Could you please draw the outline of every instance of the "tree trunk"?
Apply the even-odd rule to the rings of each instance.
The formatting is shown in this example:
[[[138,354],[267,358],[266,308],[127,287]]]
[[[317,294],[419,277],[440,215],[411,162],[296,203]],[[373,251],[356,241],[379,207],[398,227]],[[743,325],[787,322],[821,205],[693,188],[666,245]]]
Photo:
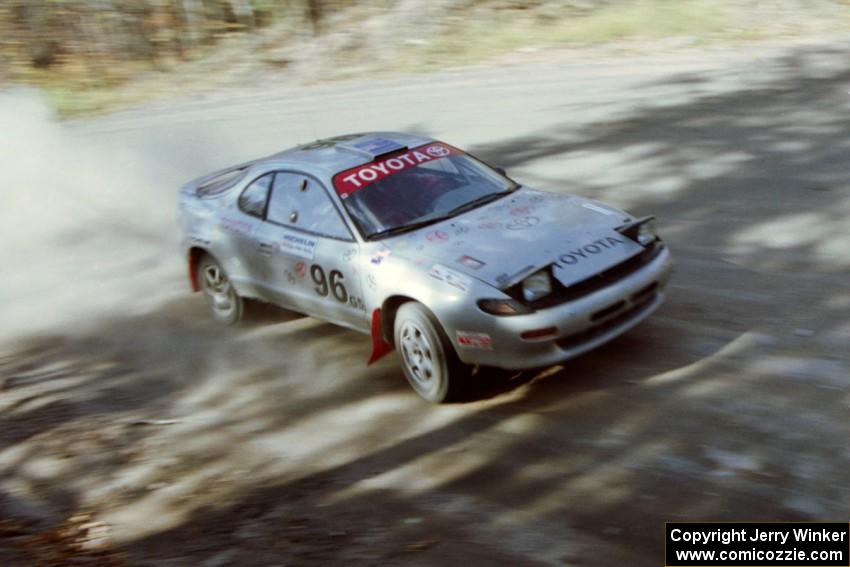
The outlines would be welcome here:
[[[238,22],[249,30],[253,30],[256,26],[254,10],[250,0],[230,0],[230,4],[234,14]]]
[[[204,35],[204,27],[205,19],[203,11],[203,5],[201,0],[182,0],[182,5],[187,31],[188,42],[189,47],[195,47],[200,43]]]
[[[322,9],[321,0],[307,0],[307,16],[312,28],[314,35],[319,35],[321,29]]]

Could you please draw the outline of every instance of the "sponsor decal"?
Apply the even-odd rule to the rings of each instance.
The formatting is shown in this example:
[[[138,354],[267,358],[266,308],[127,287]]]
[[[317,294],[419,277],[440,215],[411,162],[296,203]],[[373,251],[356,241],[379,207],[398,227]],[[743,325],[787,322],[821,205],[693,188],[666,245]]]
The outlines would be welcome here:
[[[460,235],[466,233],[470,231],[469,227],[464,225],[460,225],[460,226],[455,227],[454,232],[455,235]]]
[[[461,155],[460,151],[442,143],[437,142],[417,147],[411,150],[380,159],[348,169],[336,174],[333,179],[334,187],[337,192],[342,198],[377,181],[394,174],[431,161],[453,155]]]
[[[555,262],[556,267],[563,268],[576,264],[589,257],[603,252],[608,249],[625,244],[625,239],[618,237],[608,236],[564,253],[559,256]]]
[[[371,258],[371,263],[376,265],[380,265],[385,258],[390,255],[391,251],[385,248],[381,250],[374,254]]]
[[[510,211],[511,214],[516,216],[521,215],[528,215],[533,209],[533,207],[527,206],[521,206],[515,207]]]
[[[456,261],[459,263],[470,269],[477,270],[484,266],[486,263],[477,259],[467,255],[463,255]]]
[[[221,219],[220,225],[224,230],[238,234],[251,235],[254,229],[254,224],[248,221],[226,217]]]
[[[360,311],[366,311],[365,303],[362,298],[357,297],[353,296],[350,296],[349,301],[349,305],[356,309]]]
[[[496,229],[501,227],[501,223],[494,221],[487,221],[479,224],[478,227],[481,229],[487,230],[492,229]]]
[[[352,262],[355,256],[356,256],[357,250],[353,248],[345,251],[343,258],[346,262]]]
[[[444,146],[435,144],[426,148],[426,152],[433,157],[439,158],[441,157],[445,157],[451,154],[450,150]]]
[[[510,230],[522,230],[530,228],[534,226],[539,223],[539,218],[535,216],[526,216],[515,219],[506,225],[506,228]]]
[[[596,205],[591,203],[584,203],[581,205],[585,208],[607,216],[615,215],[615,212]]]
[[[369,288],[374,289],[377,287],[377,283],[376,278],[373,274],[369,274],[367,277],[367,283]]]
[[[442,282],[463,292],[467,292],[471,286],[472,280],[468,277],[458,272],[440,264],[435,264],[429,272],[429,276]]]
[[[299,278],[303,278],[306,274],[306,264],[302,261],[300,261],[295,264],[294,269],[295,275]]]
[[[312,260],[314,256],[315,248],[317,243],[316,239],[311,238],[293,233],[285,232],[279,244],[279,248],[281,252]]]
[[[493,350],[491,335],[484,333],[457,330],[456,333],[456,339],[458,346],[462,348],[486,350]]]
[[[436,230],[430,232],[426,234],[426,239],[430,242],[441,243],[447,241],[449,237],[448,233],[440,230]]]

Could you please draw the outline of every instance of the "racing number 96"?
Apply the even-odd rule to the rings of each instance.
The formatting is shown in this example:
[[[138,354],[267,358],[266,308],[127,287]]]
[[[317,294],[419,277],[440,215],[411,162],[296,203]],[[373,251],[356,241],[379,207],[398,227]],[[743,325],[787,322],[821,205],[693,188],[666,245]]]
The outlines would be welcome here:
[[[317,294],[323,297],[327,297],[331,292],[336,300],[342,303],[347,303],[350,298],[343,282],[344,278],[343,274],[337,270],[331,270],[327,278],[324,269],[315,263],[310,269],[311,277],[316,285],[315,290]]]

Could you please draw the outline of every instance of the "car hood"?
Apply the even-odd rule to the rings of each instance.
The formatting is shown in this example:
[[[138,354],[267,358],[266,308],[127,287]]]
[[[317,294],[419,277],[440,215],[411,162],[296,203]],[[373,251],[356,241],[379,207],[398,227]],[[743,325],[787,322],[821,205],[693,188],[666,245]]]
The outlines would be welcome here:
[[[406,258],[428,269],[437,263],[481,280],[495,287],[505,289],[545,266],[552,265],[554,276],[565,286],[571,285],[636,255],[643,249],[639,244],[617,232],[615,228],[632,219],[629,215],[613,207],[575,196],[520,189],[515,193],[472,211],[410,233],[382,241],[387,253],[400,258]]]

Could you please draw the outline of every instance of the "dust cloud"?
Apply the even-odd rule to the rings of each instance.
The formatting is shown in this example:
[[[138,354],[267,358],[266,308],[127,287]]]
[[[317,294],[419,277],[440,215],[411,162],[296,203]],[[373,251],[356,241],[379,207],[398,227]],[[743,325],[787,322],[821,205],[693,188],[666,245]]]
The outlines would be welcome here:
[[[167,298],[186,291],[182,265],[177,251],[176,200],[178,184],[187,177],[174,163],[151,158],[137,147],[122,146],[75,130],[57,120],[44,100],[34,91],[22,90],[0,93],[0,151],[4,157],[0,173],[2,235],[0,293],[3,311],[0,341],[45,331],[62,332],[71,324],[76,331],[104,316],[139,313],[152,308]]]

